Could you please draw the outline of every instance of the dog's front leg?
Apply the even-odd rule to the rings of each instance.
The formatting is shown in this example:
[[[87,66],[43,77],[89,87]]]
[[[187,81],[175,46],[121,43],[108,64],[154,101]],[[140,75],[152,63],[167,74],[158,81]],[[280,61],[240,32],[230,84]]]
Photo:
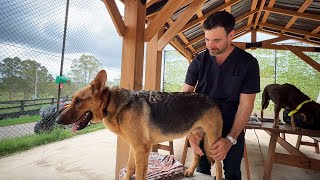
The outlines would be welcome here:
[[[135,149],[135,154],[134,152],[135,158],[136,176],[136,180],[145,180],[147,176],[148,162],[149,155],[151,147],[151,145],[143,145],[143,147],[138,147],[140,148]]]
[[[127,172],[124,178],[126,180],[130,180],[132,176],[135,172],[135,161],[134,152],[132,148],[130,146],[129,157],[127,163]]]
[[[274,122],[274,126],[272,127],[277,128],[279,128],[279,123],[280,125],[279,120],[279,114],[281,109],[282,108],[277,105],[275,105],[274,108],[274,115],[275,113]]]

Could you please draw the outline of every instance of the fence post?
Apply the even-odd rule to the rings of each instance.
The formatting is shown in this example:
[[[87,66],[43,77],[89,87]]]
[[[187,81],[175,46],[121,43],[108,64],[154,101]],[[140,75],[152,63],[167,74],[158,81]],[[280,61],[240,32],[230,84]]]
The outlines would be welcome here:
[[[53,106],[54,103],[54,99],[56,98],[51,98],[51,103]]]
[[[24,110],[25,102],[24,100],[19,101],[21,102],[20,113],[21,114],[23,114]]]

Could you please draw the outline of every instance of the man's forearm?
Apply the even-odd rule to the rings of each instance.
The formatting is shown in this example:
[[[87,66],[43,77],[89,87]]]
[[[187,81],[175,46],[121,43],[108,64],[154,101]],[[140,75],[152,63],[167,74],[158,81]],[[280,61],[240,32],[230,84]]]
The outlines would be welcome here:
[[[255,94],[241,94],[240,97],[240,102],[235,118],[232,129],[231,130],[229,133],[230,136],[236,139],[244,129],[252,112],[254,106]]]

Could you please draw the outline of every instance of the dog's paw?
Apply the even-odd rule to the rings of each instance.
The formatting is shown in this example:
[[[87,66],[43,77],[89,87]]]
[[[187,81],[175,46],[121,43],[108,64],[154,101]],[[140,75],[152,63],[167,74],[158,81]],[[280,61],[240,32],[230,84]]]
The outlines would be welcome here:
[[[273,127],[274,128],[279,128],[279,125],[278,124],[274,124]]]
[[[194,171],[189,170],[191,169],[186,169],[184,172],[184,176],[188,177],[193,176]]]

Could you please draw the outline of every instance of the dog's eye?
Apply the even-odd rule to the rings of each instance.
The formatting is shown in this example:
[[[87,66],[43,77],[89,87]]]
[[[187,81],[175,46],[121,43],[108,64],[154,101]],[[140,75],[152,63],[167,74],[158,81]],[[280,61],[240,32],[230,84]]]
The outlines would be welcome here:
[[[76,99],[75,103],[78,104],[83,101],[81,100],[83,99]]]

